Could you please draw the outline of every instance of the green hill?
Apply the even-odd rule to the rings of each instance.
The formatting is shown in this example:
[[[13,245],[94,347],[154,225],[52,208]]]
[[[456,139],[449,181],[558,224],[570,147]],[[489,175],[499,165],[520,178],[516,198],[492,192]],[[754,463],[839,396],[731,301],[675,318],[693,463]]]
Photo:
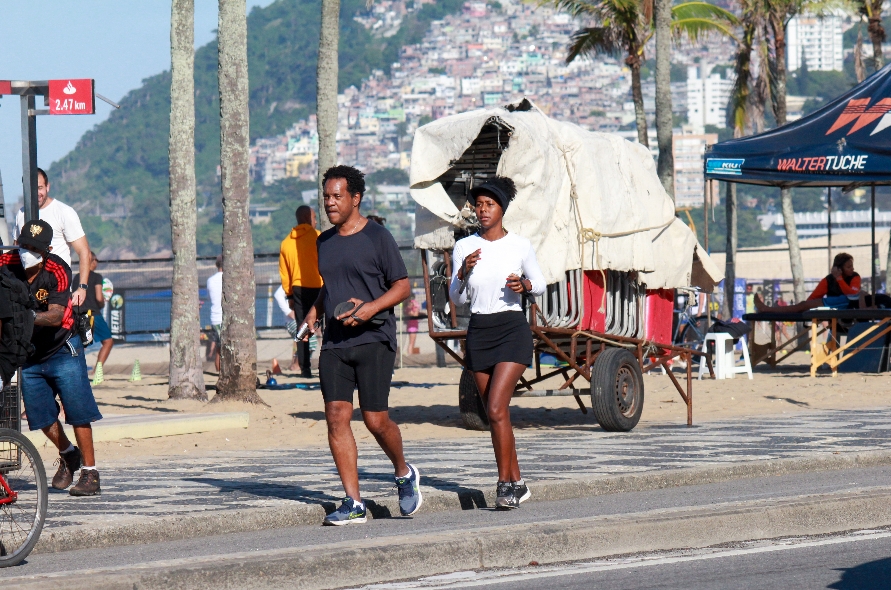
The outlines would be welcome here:
[[[168,137],[170,72],[166,71],[149,78],[119,101],[122,108],[81,138],[74,150],[49,169],[55,196],[77,207],[93,248],[147,254],[169,247]],[[320,0],[279,0],[264,8],[256,8],[248,15],[248,53],[250,82],[251,140],[284,132],[291,124],[315,111],[315,80],[320,20]],[[195,59],[196,109],[196,172],[198,181],[199,241],[202,250],[207,251],[219,243],[220,199],[217,169],[219,162],[219,108],[216,42],[198,48]],[[404,44],[418,43],[432,21],[461,9],[462,0],[439,0],[406,17],[396,35],[386,38],[375,38],[352,17],[365,9],[365,0],[341,0],[340,89],[357,84],[374,69],[388,70]],[[290,221],[282,218],[274,225],[289,227]],[[269,238],[262,240],[264,251],[269,247]]]

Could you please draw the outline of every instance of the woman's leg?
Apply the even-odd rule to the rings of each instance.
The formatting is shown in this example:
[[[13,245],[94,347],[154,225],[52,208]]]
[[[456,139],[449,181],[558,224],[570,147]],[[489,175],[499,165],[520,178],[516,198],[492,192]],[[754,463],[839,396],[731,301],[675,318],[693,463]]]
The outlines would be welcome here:
[[[807,300],[796,304],[785,306],[767,306],[758,293],[754,297],[754,304],[758,313],[798,313],[819,307],[823,305],[822,299]]]
[[[475,373],[477,384],[487,408],[492,440],[497,464],[499,481],[519,481],[521,477],[517,459],[514,435],[510,419],[509,405],[518,380],[526,368],[523,364],[506,362],[497,364],[489,373]]]

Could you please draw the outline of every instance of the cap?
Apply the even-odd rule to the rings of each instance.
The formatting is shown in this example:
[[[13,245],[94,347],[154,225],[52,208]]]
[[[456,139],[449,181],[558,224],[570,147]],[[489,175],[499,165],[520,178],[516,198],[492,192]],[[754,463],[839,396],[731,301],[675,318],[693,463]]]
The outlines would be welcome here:
[[[487,181],[471,189],[470,195],[474,202],[479,195],[485,192],[491,194],[505,212],[514,195],[509,192],[509,187],[503,182],[498,182],[498,176],[492,181]]]
[[[19,245],[33,247],[43,252],[47,252],[52,241],[53,235],[53,228],[45,220],[31,220],[24,224],[17,241]]]

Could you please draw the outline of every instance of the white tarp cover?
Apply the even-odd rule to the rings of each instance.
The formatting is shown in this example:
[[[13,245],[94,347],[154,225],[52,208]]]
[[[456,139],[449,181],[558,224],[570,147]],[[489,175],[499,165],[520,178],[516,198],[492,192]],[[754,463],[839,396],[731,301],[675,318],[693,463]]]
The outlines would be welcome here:
[[[652,157],[647,148],[614,135],[586,131],[576,125],[552,120],[536,108],[512,112],[499,107],[444,117],[419,128],[415,134],[411,160],[410,182],[412,198],[419,204],[419,219],[424,208],[441,221],[426,216],[425,222],[417,225],[415,248],[448,248],[447,225],[461,225],[461,214],[437,180],[465,152],[491,117],[496,116],[514,130],[498,164],[498,174],[512,178],[519,192],[505,214],[504,227],[530,239],[547,282],[559,281],[567,270],[581,268],[588,270],[640,271],[649,289],[690,287],[693,273],[694,253],[698,244],[690,229],[675,217],[674,205],[660,184]],[[696,253],[708,279],[699,286],[707,289],[723,277],[700,247]]]

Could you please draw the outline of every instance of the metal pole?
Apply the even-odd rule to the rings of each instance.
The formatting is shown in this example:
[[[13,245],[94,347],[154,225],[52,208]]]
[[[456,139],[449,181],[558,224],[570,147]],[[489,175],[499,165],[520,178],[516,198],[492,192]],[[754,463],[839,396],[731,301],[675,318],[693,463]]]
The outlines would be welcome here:
[[[37,149],[35,103],[35,98],[33,94],[20,96],[21,113],[22,151],[23,173],[23,199],[25,222],[39,218],[39,207],[37,196],[38,175],[37,170]]]
[[[703,246],[708,254],[709,250],[708,214],[712,190],[712,181],[707,179],[705,182],[705,196],[703,209],[704,213],[704,241]]]
[[[828,257],[828,268],[832,268],[832,229],[831,214],[832,212],[831,187],[827,187],[827,211],[828,219],[827,223],[828,239],[828,245],[827,249]]]
[[[4,245],[11,245],[9,239],[8,228],[5,217],[5,200],[2,179],[2,175],[0,175],[0,241]]]
[[[871,240],[872,278],[872,292],[873,296],[876,292],[877,284],[877,270],[875,230],[875,207],[876,187],[874,183],[871,192]]]

